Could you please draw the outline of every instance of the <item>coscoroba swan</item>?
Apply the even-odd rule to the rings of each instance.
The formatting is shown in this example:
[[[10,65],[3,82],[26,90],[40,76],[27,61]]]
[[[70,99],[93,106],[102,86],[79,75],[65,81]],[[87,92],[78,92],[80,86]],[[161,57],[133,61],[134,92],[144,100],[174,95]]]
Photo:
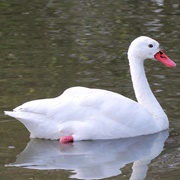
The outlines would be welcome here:
[[[163,130],[169,127],[168,119],[160,105],[154,96],[150,88],[144,72],[144,59],[156,59],[163,63],[169,67],[174,67],[177,65],[171,60],[170,60],[160,48],[158,42],[146,36],[142,36],[137,38],[129,45],[128,56],[132,80],[135,93],[138,103],[132,100],[114,92],[100,89],[93,89],[82,87],[74,87],[67,89],[61,96],[54,98],[30,101],[16,108],[12,111],[5,111],[5,114],[14,117],[24,124],[27,129],[29,130],[31,138],[60,139],[60,143],[65,143],[80,140],[110,139],[130,137],[155,133]]]

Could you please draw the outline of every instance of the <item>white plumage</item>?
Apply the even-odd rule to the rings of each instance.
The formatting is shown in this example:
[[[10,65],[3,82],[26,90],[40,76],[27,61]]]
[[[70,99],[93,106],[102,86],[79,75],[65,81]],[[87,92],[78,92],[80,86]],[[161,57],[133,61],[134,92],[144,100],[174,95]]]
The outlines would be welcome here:
[[[68,136],[72,136],[74,140],[106,139],[130,137],[154,133],[169,128],[168,120],[166,115],[152,93],[148,84],[144,71],[143,63],[145,59],[154,57],[168,66],[174,67],[175,63],[168,58],[159,48],[159,43],[148,37],[142,36],[135,39],[131,44],[129,48],[128,55],[133,85],[138,102],[138,103],[119,94],[105,90],[97,89],[93,89],[82,87],[73,87],[68,89],[61,95],[55,98],[30,101],[14,109],[14,111],[5,111],[5,114],[14,117],[24,124],[31,134],[30,137],[33,138],[58,139]]]

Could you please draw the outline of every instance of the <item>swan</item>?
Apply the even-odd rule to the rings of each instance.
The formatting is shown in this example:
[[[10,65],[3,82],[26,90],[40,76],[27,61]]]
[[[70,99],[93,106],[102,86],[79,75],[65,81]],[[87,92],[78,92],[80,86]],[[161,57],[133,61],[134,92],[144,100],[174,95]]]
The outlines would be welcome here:
[[[156,133],[169,128],[169,124],[167,116],[153,94],[147,81],[144,69],[144,60],[149,59],[155,59],[170,67],[174,67],[177,65],[160,49],[158,41],[146,36],[140,36],[131,42],[128,51],[128,55],[130,70],[133,86],[137,100],[137,102],[114,92],[101,89],[94,89],[83,87],[72,87],[64,91],[62,95],[54,98],[35,100],[27,102],[19,106],[12,111],[5,111],[5,115],[8,115],[17,119],[27,128],[30,133],[30,138],[41,138],[55,140],[60,140],[60,143],[67,143],[75,141],[84,140],[113,139],[131,137]]]

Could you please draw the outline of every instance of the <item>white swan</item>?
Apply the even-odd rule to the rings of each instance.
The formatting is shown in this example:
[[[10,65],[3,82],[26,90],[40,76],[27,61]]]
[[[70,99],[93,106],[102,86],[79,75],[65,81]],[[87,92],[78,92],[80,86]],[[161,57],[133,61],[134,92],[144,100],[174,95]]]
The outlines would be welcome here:
[[[168,119],[160,105],[152,93],[145,75],[143,63],[145,59],[152,59],[154,58],[160,61],[169,67],[173,67],[177,65],[166,56],[162,50],[160,50],[158,42],[146,36],[142,36],[135,39],[130,45],[128,52],[128,56],[133,85],[138,103],[119,94],[105,90],[97,89],[93,89],[82,87],[74,87],[67,89],[61,96],[54,98],[30,101],[14,109],[14,111],[5,111],[5,114],[14,117],[24,124],[31,134],[30,137],[33,138],[58,139],[63,143],[80,140],[111,139],[137,136],[159,132],[169,127]]]

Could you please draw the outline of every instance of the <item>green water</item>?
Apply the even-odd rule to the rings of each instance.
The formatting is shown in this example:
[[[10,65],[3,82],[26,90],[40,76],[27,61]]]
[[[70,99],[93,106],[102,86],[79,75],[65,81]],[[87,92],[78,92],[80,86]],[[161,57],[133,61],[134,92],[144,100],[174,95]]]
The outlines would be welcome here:
[[[120,93],[130,98],[135,99],[130,77],[129,72],[129,68],[126,54],[129,45],[132,40],[138,36],[143,35],[147,35],[159,41],[162,48],[168,56],[176,62],[177,66],[175,69],[170,69],[157,62],[149,61],[145,62],[148,79],[155,95],[165,110],[169,118],[170,124],[170,133],[169,137],[165,142],[164,150],[149,164],[149,168],[146,176],[146,180],[159,179],[176,180],[180,178],[179,168],[179,149],[180,145],[179,120],[180,116],[179,107],[179,95],[180,97],[179,84],[180,80],[179,76],[180,72],[179,65],[180,60],[179,42],[180,36],[179,32],[180,28],[179,18],[180,14],[179,1],[175,0],[158,1],[154,0],[142,1],[135,1],[131,0],[121,1],[114,0],[108,1],[101,0],[97,1],[93,0],[77,1],[66,0],[60,1],[49,0],[43,1],[16,1],[3,0],[0,4],[0,105],[0,179],[68,179],[71,173],[69,170],[39,170],[11,167],[5,167],[5,165],[15,162],[18,154],[22,152],[29,141],[29,133],[22,124],[10,117],[4,116],[3,111],[10,110],[23,103],[30,100],[57,96],[63,92],[66,88],[74,86],[83,86],[106,89]],[[108,179],[129,179],[132,172],[132,162],[121,168],[122,174],[112,177]]]

